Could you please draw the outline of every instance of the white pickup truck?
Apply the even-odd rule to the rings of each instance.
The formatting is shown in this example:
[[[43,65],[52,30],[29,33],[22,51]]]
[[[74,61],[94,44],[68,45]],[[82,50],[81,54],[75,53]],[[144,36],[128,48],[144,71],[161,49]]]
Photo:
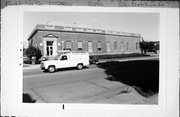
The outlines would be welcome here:
[[[69,52],[71,53],[67,53],[60,55],[56,56],[53,60],[49,60],[41,62],[41,64],[40,68],[43,70],[47,70],[51,73],[57,71],[57,69],[62,68],[77,67],[80,71],[83,67],[84,66],[90,65],[89,64],[89,54],[87,53],[75,53]]]

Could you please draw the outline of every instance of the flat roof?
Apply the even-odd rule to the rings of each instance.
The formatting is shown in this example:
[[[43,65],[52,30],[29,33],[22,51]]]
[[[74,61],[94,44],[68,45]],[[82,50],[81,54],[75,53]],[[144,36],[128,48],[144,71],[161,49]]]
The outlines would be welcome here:
[[[95,33],[99,34],[114,35],[126,36],[137,37],[141,37],[141,35],[136,33],[123,32],[108,30],[99,29],[86,26],[82,25],[79,25],[79,26],[75,24],[69,25],[71,24],[54,24],[50,23],[48,24],[37,24],[36,26],[30,35],[28,39],[29,40],[38,30],[42,30],[57,31],[64,31],[69,32],[67,31],[72,32],[72,31],[75,32],[80,32]]]

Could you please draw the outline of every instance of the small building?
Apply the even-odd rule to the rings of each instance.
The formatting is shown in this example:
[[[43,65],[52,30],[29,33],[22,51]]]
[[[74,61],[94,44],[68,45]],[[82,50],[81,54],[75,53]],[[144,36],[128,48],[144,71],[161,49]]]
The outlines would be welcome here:
[[[35,46],[39,48],[44,56],[48,57],[52,57],[57,56],[58,52],[62,52],[64,50],[69,50],[73,52],[80,52],[85,51],[89,53],[90,55],[111,54],[115,54],[136,53],[140,53],[139,43],[141,38],[141,34],[114,31],[84,27],[72,26],[57,25],[37,24],[35,28],[30,35],[28,39],[29,43],[29,46]]]

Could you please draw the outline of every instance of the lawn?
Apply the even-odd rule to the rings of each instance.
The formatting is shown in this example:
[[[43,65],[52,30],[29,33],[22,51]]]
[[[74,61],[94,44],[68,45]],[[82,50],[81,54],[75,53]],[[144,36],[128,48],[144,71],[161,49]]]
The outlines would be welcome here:
[[[107,80],[121,82],[130,86],[131,86],[137,90],[142,96],[147,97],[151,96],[159,92],[159,60],[136,60],[134,61],[130,61],[122,62],[116,61],[100,63],[98,66],[99,67],[105,69],[106,74],[112,77],[107,78]]]

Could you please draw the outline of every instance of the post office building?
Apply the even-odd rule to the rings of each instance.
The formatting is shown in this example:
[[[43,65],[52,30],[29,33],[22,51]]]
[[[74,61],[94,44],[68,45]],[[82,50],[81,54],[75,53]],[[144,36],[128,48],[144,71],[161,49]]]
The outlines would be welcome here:
[[[141,38],[141,34],[122,32],[115,31],[100,29],[90,28],[86,27],[74,26],[52,25],[38,24],[34,29],[30,35],[28,39],[29,43],[29,46],[35,46],[39,48],[44,56],[49,57],[53,57],[57,55],[60,52],[64,50],[69,50],[73,52],[87,52],[91,55],[104,54],[113,54],[134,53],[140,53],[139,43]]]

